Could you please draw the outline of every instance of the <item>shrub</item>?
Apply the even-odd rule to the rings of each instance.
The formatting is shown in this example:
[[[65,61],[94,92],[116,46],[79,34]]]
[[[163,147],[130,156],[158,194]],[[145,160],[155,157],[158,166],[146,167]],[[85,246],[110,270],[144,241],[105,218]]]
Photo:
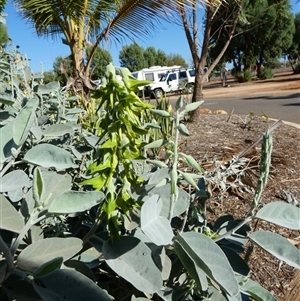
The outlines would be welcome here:
[[[263,67],[265,68],[261,68],[259,74],[259,79],[265,80],[266,79],[270,79],[274,77],[274,73],[273,70],[267,67]]]
[[[245,82],[244,81],[244,79],[243,72],[239,71],[237,71],[234,67],[231,71],[231,75],[236,78],[239,83]]]
[[[245,70],[244,73],[244,81],[247,82],[252,81],[252,72],[249,70]]]

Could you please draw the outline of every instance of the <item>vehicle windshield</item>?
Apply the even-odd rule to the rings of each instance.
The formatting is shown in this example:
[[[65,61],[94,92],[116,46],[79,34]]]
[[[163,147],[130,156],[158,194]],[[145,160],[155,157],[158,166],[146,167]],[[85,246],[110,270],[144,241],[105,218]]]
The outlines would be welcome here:
[[[166,74],[162,75],[161,79],[160,77],[160,82],[165,81],[166,81],[167,78],[169,73],[164,73]]]

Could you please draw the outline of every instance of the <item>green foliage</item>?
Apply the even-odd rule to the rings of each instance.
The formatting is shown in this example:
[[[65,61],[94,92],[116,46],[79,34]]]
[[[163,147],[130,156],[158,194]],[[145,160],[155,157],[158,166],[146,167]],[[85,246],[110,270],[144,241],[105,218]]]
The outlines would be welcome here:
[[[168,58],[165,52],[159,49],[158,48],[156,55],[156,61],[155,65],[162,66],[168,65],[167,64]]]
[[[249,70],[245,70],[244,73],[244,81],[247,82],[248,82],[252,80],[252,72]]]
[[[68,94],[55,82],[41,85],[42,75],[33,75],[27,62],[19,52],[2,50],[0,69],[1,136],[0,201],[1,222],[0,227],[0,294],[5,298],[24,300],[64,300],[68,301],[93,300],[223,300],[240,300],[247,295],[256,300],[275,300],[272,294],[250,279],[250,269],[239,254],[249,240],[282,261],[296,268],[300,267],[300,251],[279,234],[263,231],[254,231],[246,224],[258,220],[268,222],[290,229],[299,230],[299,220],[300,208],[284,202],[271,202],[261,208],[261,196],[268,179],[272,148],[272,132],[279,123],[275,124],[263,135],[258,180],[249,212],[243,217],[219,216],[217,220],[208,221],[205,214],[207,201],[211,195],[206,183],[211,182],[226,187],[226,177],[237,175],[237,168],[249,163],[245,158],[237,157],[230,161],[230,170],[215,170],[210,174],[203,171],[196,160],[191,156],[180,152],[179,135],[190,135],[187,126],[181,122],[185,115],[199,107],[204,101],[186,104],[182,95],[178,98],[173,111],[143,103],[135,94],[137,87],[146,83],[135,80],[127,69],[120,69],[121,79],[116,76],[116,69],[109,64],[101,89],[94,93],[91,103],[83,105],[79,98]],[[174,130],[172,134],[148,143],[146,139],[150,128],[156,128],[159,123],[144,123],[141,117],[145,114],[155,121],[154,115],[171,121]],[[163,146],[167,146],[164,158],[153,160],[146,159],[146,150]]]
[[[131,72],[139,70],[146,67],[146,63],[144,57],[144,49],[136,43],[131,44],[123,46],[119,54],[120,66],[128,68]]]
[[[295,74],[298,74],[300,71],[299,72],[300,66],[299,68],[300,62],[300,17],[300,13],[296,13],[294,17],[294,23],[295,31],[294,33],[292,45],[285,51],[285,54],[288,58],[293,69]]]
[[[105,74],[106,68],[107,65],[113,61],[112,57],[108,51],[104,49],[98,47],[94,55],[90,66],[90,70],[91,78],[95,80],[98,79],[102,78]],[[86,53],[87,57],[89,57],[91,53],[92,47],[87,47],[86,49]]]
[[[2,14],[3,11],[6,3],[8,1],[4,0],[0,0],[0,13]]]
[[[140,122],[141,114],[152,106],[141,101],[134,92],[138,87],[146,83],[136,80],[127,69],[123,68],[120,69],[123,81],[119,80],[116,76],[116,70],[112,65],[108,65],[106,73],[109,81],[105,82],[99,91],[95,92],[94,97],[98,104],[97,111],[101,111],[101,115],[96,127],[99,144],[96,144],[97,150],[93,162],[88,166],[87,171],[86,180],[82,182],[82,185],[91,185],[94,189],[99,190],[104,189],[106,194],[106,200],[103,207],[109,221],[118,213],[117,208],[122,209],[125,214],[137,205],[135,200],[131,197],[130,193],[131,189],[136,187],[142,180],[134,171],[133,165],[132,161],[144,159],[142,149],[145,143],[141,137],[149,132]],[[115,232],[111,232],[113,237]],[[111,227],[116,225],[110,224]],[[114,183],[118,183],[117,187]]]
[[[178,65],[176,66],[188,67],[188,65],[184,58],[179,54],[172,54],[168,55],[167,65],[169,66]]]
[[[293,17],[289,1],[267,0],[262,1],[245,1],[243,7],[242,15],[238,22],[235,34],[237,38],[233,38],[227,50],[224,55],[224,59],[233,63],[234,67],[238,70],[243,70],[251,69],[257,63],[261,65],[271,62],[281,57],[283,53],[292,43],[294,31]],[[210,52],[211,58],[216,58],[220,50],[227,41],[227,35],[226,28],[224,28]],[[213,26],[217,29],[223,21],[223,18]]]
[[[6,26],[2,23],[0,21],[0,45],[4,45],[9,41],[9,37],[8,35]]]
[[[264,79],[269,79],[274,77],[274,73],[272,69],[265,67],[263,68],[261,68],[259,72],[259,79],[266,80]]]
[[[124,46],[120,52],[119,57],[121,66],[128,68],[131,72],[139,70],[153,66],[172,66],[176,65],[179,66],[188,67],[188,65],[184,59],[180,54],[173,54],[167,55],[160,49],[156,50],[155,48],[150,46],[145,49],[140,46],[136,43]]]
[[[149,47],[148,47],[144,50],[143,54],[145,62],[145,67],[148,67],[158,65],[157,62],[157,52],[155,48],[151,46]],[[162,65],[166,65],[165,63]],[[138,70],[137,68],[136,70]]]
[[[45,84],[47,84],[54,81],[59,80],[59,78],[54,72],[50,71],[47,71],[43,72],[43,77],[44,75],[43,82]]]

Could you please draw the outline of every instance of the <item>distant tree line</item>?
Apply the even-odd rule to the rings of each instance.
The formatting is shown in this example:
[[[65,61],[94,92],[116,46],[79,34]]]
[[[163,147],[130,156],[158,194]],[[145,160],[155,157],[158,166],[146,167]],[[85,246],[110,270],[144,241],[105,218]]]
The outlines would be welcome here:
[[[119,57],[120,65],[127,68],[131,71],[136,71],[144,68],[148,68],[152,66],[170,66],[177,65],[185,67],[188,67],[188,65],[184,58],[179,54],[170,54],[168,55],[163,51],[159,49],[158,50],[151,46],[145,49],[136,43],[132,43],[132,44],[124,46],[120,52]]]

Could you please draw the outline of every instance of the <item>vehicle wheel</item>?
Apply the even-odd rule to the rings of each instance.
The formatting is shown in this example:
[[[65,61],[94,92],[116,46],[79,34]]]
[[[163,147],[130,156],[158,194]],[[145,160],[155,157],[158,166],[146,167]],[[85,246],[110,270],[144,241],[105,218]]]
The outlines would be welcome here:
[[[186,87],[187,93],[192,94],[194,89],[194,84],[188,84]]]
[[[154,90],[154,94],[157,99],[160,99],[163,95],[164,93],[162,89],[160,88]]]

